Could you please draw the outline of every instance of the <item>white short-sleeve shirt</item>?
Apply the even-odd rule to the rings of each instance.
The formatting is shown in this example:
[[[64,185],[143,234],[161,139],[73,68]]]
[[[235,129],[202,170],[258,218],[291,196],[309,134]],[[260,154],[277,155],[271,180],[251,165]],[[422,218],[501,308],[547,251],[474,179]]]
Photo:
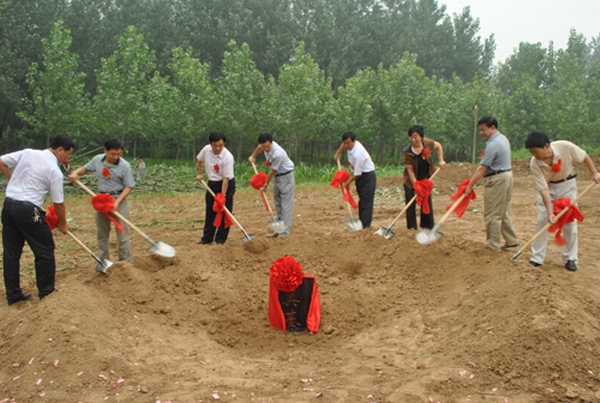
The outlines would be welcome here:
[[[357,140],[355,140],[353,149],[348,151],[348,160],[355,176],[359,176],[363,173],[375,171],[375,167],[370,155],[362,144]]]
[[[210,145],[206,145],[197,156],[197,160],[203,162],[205,171],[207,174],[210,181],[221,181],[225,178],[230,180],[234,178],[234,158],[231,152],[224,147],[219,155],[215,155]]]

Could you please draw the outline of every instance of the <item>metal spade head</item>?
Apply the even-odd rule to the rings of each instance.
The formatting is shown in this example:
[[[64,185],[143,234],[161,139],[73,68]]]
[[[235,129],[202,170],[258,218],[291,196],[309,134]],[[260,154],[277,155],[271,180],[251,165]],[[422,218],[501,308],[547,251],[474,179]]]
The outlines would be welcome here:
[[[284,233],[286,229],[286,226],[284,222],[280,220],[273,220],[275,221],[270,221],[267,223],[272,230],[277,233],[280,234]]]
[[[353,219],[355,220],[346,220],[345,222],[346,226],[350,232],[356,232],[362,230],[363,228],[362,222],[359,220]]]
[[[424,229],[420,231],[416,234],[416,239],[419,243],[424,245],[433,243],[443,236],[444,235],[440,232],[436,230],[428,229]]]
[[[113,264],[114,263],[106,259],[105,259],[101,262],[103,263],[98,263],[97,268],[96,266],[96,271],[99,272],[106,274],[108,268],[112,266]]]
[[[241,239],[244,243],[249,241],[255,238],[255,235],[251,234],[244,234],[244,238],[243,236]]]
[[[389,240],[391,238],[395,235],[391,230],[390,228],[382,227],[375,232],[375,234],[385,237],[384,238]]]
[[[171,246],[161,241],[152,244],[151,248],[149,249],[150,251],[151,252],[161,256],[171,258],[171,257],[175,257],[176,253],[175,249]]]

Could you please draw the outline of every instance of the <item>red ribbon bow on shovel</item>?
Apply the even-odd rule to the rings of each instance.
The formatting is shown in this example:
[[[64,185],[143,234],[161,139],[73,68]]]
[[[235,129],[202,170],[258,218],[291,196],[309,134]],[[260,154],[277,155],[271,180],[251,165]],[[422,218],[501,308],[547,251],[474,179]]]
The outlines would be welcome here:
[[[261,171],[252,176],[250,180],[250,184],[254,189],[259,190],[264,186],[265,186],[267,179],[267,175],[263,172]],[[262,197],[264,206],[267,211],[269,211],[268,204],[264,192],[261,192]]]
[[[217,213],[214,220],[213,224],[216,228],[220,227],[223,221],[223,215],[225,215],[224,222],[225,229],[233,225],[233,221],[231,219],[228,214],[224,214],[225,210],[225,203],[226,199],[223,193],[218,193],[214,196],[213,211]]]
[[[114,208],[115,201],[111,195],[107,194],[97,194],[92,198],[91,202],[95,210],[106,215],[109,220],[113,222],[118,231],[123,231],[123,228],[119,222],[112,216],[111,212]]]
[[[413,187],[417,195],[416,202],[421,208],[422,212],[425,214],[430,214],[431,210],[428,200],[431,194],[433,188],[433,184],[430,179],[426,178],[419,181],[415,181],[413,184]]]
[[[55,207],[52,205],[48,207],[48,210],[45,217],[51,231],[59,227],[59,219],[55,210]]]
[[[463,215],[467,208],[471,200],[476,199],[476,195],[473,189],[470,194],[466,197],[463,200],[456,208],[454,211],[459,218]],[[469,183],[471,179],[465,179],[459,186],[458,190],[455,194],[451,196],[451,200],[456,201],[464,194],[465,190]],[[452,204],[446,207],[446,210],[449,210],[452,206]]]
[[[343,186],[350,178],[350,174],[347,170],[341,169],[334,174],[334,177],[330,184],[333,187],[338,187],[341,189],[344,201],[348,202],[353,209],[358,209],[358,204],[354,199],[350,190],[350,186],[345,186],[345,192]]]
[[[557,215],[566,207],[568,207],[567,212],[560,217],[555,224],[550,226],[548,230],[551,233],[556,232],[555,238],[557,246],[562,246],[566,245],[566,241],[562,235],[562,231],[565,225],[571,223],[575,220],[582,222],[584,217],[578,207],[572,204],[570,198],[561,198],[554,201],[553,205],[554,207],[554,214]]]

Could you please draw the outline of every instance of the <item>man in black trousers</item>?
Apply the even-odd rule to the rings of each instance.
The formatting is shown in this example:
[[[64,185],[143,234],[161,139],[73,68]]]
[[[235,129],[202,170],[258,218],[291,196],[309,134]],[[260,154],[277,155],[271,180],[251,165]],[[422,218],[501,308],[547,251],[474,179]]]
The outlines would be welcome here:
[[[2,231],[4,255],[3,261],[6,295],[9,305],[32,298],[30,292],[23,293],[20,286],[20,257],[26,240],[35,256],[36,279],[40,300],[54,291],[56,269],[54,252],[55,246],[52,234],[45,218],[45,212],[42,207],[46,194],[50,193],[59,221],[59,230],[64,234],[68,233],[63,190],[63,175],[59,166],[69,159],[74,149],[74,143],[69,137],[61,135],[51,139],[48,150],[40,150],[26,149],[0,156],[0,171],[8,180],[4,205],[1,218],[3,226]]]

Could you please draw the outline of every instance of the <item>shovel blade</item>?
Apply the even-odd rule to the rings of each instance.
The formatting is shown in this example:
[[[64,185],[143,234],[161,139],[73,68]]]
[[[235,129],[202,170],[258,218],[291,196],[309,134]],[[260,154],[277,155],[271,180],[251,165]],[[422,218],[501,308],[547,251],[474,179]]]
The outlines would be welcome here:
[[[275,232],[279,234],[281,234],[285,232],[286,228],[286,226],[284,222],[280,220],[275,220],[277,221],[269,221],[268,224],[271,229]]]
[[[386,239],[390,239],[391,238],[395,235],[391,230],[390,228],[382,227],[375,232],[375,234],[382,236]]]
[[[356,232],[362,230],[363,228],[362,222],[359,220],[346,220],[345,222],[346,226],[350,232]]]
[[[98,262],[99,262],[96,268],[96,271],[101,273],[106,274],[108,268],[113,265],[113,262],[110,261],[106,259],[105,259],[100,263],[99,259]]]
[[[161,241],[154,243],[149,250],[151,252],[161,256],[171,258],[171,257],[175,257],[176,253],[175,249],[171,246]]]
[[[255,235],[253,234],[249,235],[245,235],[245,236],[240,239],[245,243],[255,238]]]
[[[424,245],[433,243],[443,236],[444,235],[440,232],[429,229],[423,229],[417,233],[416,238],[417,242]]]

